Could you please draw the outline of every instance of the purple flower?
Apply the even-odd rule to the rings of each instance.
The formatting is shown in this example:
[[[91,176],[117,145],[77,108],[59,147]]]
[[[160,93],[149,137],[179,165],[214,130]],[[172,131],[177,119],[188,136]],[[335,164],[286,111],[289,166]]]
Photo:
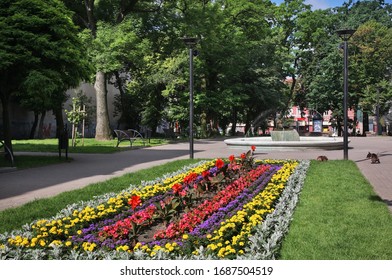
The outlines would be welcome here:
[[[243,205],[250,201],[259,193],[263,190],[272,177],[282,166],[277,165],[264,165],[270,168],[264,171],[250,186],[246,188],[233,200],[223,207],[220,208],[206,220],[195,228],[190,234],[195,238],[205,238],[205,234],[211,232],[218,227],[223,220],[234,215],[239,210],[243,208]],[[99,246],[112,250],[119,246],[130,244],[131,240],[127,237],[115,238],[103,236],[99,236],[99,232],[102,231],[103,227],[114,224],[118,221],[129,217],[136,212],[130,208],[114,215],[92,223],[81,229],[81,234],[72,236],[72,241],[75,243],[79,243],[88,242],[97,244]],[[141,206],[136,207],[136,211],[142,210],[155,203],[163,200],[169,196],[173,195],[173,191],[171,189],[166,192],[159,194],[144,201]],[[164,246],[168,243],[177,242],[178,245],[183,246],[182,240],[174,239],[161,239],[161,240],[144,243],[151,247],[155,245]],[[185,188],[193,187],[193,184],[204,180],[203,176],[199,175],[194,181],[191,186],[187,185],[183,187]],[[222,172],[216,167],[214,167],[209,170],[210,176],[215,176],[218,172]]]
[[[201,237],[208,232],[212,232],[215,228],[219,227],[223,219],[233,216],[236,212],[242,209],[243,205],[252,200],[256,195],[262,191],[271,178],[281,167],[279,166],[271,166],[270,169],[265,172],[249,187],[245,189],[233,201],[229,202],[226,206],[221,208],[193,230],[190,234],[194,236],[198,236]]]

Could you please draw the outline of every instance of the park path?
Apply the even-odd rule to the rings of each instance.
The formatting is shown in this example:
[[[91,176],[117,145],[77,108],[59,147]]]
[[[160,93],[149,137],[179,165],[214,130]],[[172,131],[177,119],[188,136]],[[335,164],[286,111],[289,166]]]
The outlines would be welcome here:
[[[187,142],[130,150],[112,154],[72,154],[73,161],[69,163],[58,164],[8,172],[0,172],[0,210],[18,206],[33,200],[53,196],[62,192],[81,188],[89,184],[102,181],[128,173],[162,164],[173,160],[189,158],[189,144]],[[360,137],[352,138],[349,147],[349,159],[355,162],[362,173],[372,185],[376,193],[387,205],[392,213],[392,137]],[[283,159],[315,159],[320,155],[324,155],[331,159],[343,159],[343,150],[337,150],[328,151],[315,149],[309,150],[282,150],[264,151],[257,149],[255,157],[260,158]],[[225,145],[223,140],[194,140],[194,158],[226,158],[233,154],[238,156],[245,148],[230,148]],[[366,155],[369,151],[380,155],[381,164],[372,164],[366,159]]]

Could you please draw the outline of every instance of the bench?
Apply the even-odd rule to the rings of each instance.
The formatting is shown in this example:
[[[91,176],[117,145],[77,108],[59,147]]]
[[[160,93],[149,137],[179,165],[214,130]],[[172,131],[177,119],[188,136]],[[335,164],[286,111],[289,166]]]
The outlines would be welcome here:
[[[145,140],[141,134],[137,130],[131,129],[127,129],[129,130],[114,130],[115,133],[117,138],[117,143],[116,147],[118,147],[121,142],[124,141],[129,141],[130,143],[130,147],[132,147],[132,144],[137,140],[143,141],[142,142],[144,147],[145,145]]]
[[[13,154],[12,154],[10,149],[9,148],[2,139],[1,141],[0,139],[0,149],[4,148],[4,152],[0,152],[0,155],[6,155],[6,156],[11,162],[11,166],[14,166],[14,159]]]
[[[176,138],[176,135],[174,131],[170,128],[164,128],[163,131],[166,139],[167,138],[172,138],[172,139]]]

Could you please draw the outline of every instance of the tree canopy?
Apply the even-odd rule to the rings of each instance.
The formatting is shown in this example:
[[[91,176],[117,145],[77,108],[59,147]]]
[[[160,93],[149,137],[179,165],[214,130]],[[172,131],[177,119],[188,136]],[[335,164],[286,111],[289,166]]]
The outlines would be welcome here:
[[[6,145],[12,148],[8,106],[11,97],[17,94],[22,98],[24,103],[49,109],[61,108],[62,104],[65,100],[65,92],[68,88],[77,86],[81,80],[87,78],[89,66],[84,55],[84,48],[78,36],[78,31],[72,20],[72,14],[60,1],[26,0],[17,0],[13,1],[5,0],[0,2],[0,95],[3,111],[3,128]]]
[[[188,50],[181,38],[189,36],[198,38],[194,59],[194,75],[195,121],[197,125],[210,125],[211,130],[225,129],[231,124],[232,133],[238,123],[244,123],[247,131],[251,125],[258,126],[277,113],[285,115],[291,106],[322,112],[332,110],[338,120],[343,114],[343,64],[341,42],[335,31],[344,27],[358,30],[349,41],[350,108],[360,108],[372,114],[376,104],[383,104],[380,111],[387,112],[391,101],[391,19],[392,5],[379,0],[346,2],[340,7],[316,11],[303,0],[286,0],[277,5],[268,0],[181,0],[175,1],[121,0],[70,0],[56,1],[22,0],[15,1],[5,0],[0,5],[0,88],[3,104],[7,104],[10,96],[18,92],[22,102],[32,110],[51,107],[47,100],[56,100],[56,105],[64,101],[63,93],[66,88],[75,85],[89,74],[95,77],[97,104],[97,140],[110,138],[111,130],[107,108],[107,83],[111,83],[120,90],[115,99],[116,114],[119,118],[118,127],[129,128],[147,126],[154,131],[162,120],[179,124],[186,132],[189,115],[189,59]],[[46,83],[45,91],[38,88],[39,83]]]

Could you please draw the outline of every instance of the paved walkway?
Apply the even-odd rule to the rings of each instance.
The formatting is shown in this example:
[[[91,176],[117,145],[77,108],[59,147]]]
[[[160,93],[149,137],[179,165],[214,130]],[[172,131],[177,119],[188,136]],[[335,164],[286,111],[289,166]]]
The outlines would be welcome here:
[[[62,192],[80,188],[92,183],[102,181],[128,173],[162,164],[166,162],[181,159],[189,158],[189,143],[177,143],[167,145],[126,151],[113,154],[74,154],[70,155],[74,160],[70,163],[59,164],[9,172],[0,172],[0,210],[18,206],[36,199],[53,196]],[[349,160],[355,161],[360,170],[372,185],[376,193],[388,206],[392,213],[392,137],[366,137],[364,138],[352,138],[349,147]],[[300,151],[288,150],[260,151],[256,149],[256,158],[286,159],[315,159],[320,155],[324,155],[331,159],[343,159],[343,150],[326,151],[313,149]],[[232,154],[237,155],[244,151],[239,148],[228,148],[222,140],[194,140],[194,158],[208,158],[227,157]],[[369,151],[380,155],[381,164],[372,164],[365,157]]]

